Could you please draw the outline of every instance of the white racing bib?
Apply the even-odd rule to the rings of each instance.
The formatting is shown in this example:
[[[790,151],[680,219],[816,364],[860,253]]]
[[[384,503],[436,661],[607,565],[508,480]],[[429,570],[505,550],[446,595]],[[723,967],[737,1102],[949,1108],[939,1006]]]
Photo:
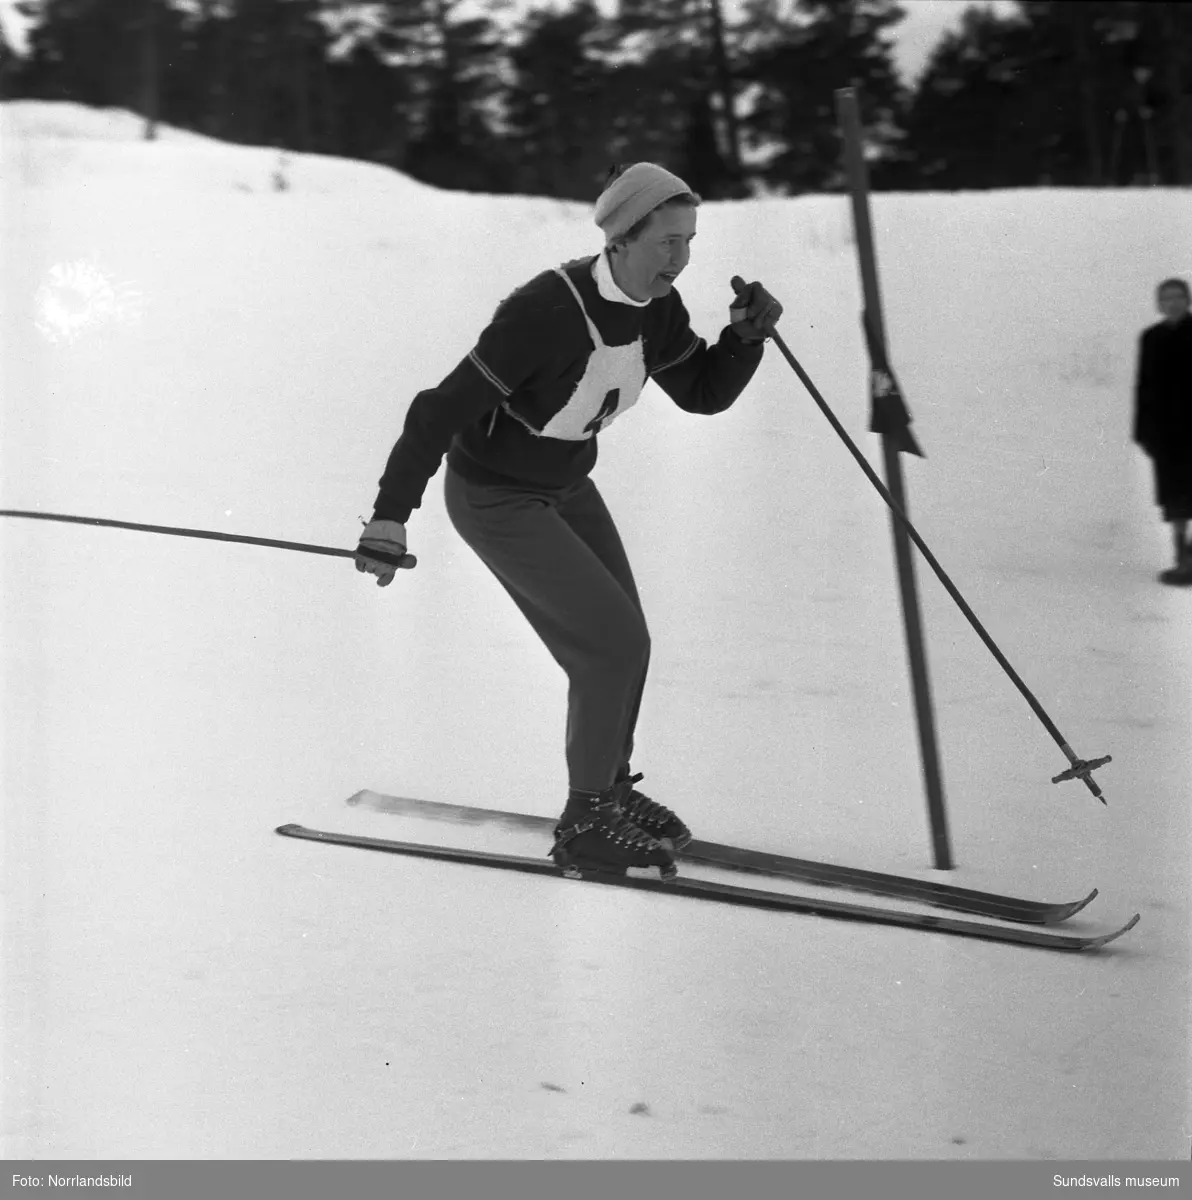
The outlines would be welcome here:
[[[578,290],[565,271],[556,269],[573,294],[585,319],[594,348],[587,362],[584,373],[565,405],[539,430],[530,425],[505,403],[504,410],[536,434],[561,440],[580,441],[590,439],[636,403],[647,377],[641,338],[622,346],[609,346],[605,344],[597,327],[588,314]]]

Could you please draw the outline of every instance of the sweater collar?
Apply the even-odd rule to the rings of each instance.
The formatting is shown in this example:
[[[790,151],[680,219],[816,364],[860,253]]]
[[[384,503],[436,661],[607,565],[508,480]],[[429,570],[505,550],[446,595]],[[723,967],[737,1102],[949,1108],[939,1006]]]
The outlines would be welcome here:
[[[607,249],[596,256],[592,269],[592,274],[601,297],[607,300],[641,308],[648,306],[651,301],[637,301],[627,295],[617,284],[613,276]]]

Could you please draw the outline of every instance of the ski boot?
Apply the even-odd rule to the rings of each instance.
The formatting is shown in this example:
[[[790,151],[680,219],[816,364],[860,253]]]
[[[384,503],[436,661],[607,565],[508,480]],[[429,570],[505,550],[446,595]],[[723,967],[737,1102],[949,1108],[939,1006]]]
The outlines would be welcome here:
[[[1175,566],[1162,572],[1159,577],[1163,583],[1185,586],[1192,584],[1192,547],[1186,547]]]
[[[674,812],[644,795],[633,786],[643,778],[643,774],[630,775],[626,771],[619,775],[614,787],[618,789],[621,815],[672,851],[680,850],[692,841],[691,831]]]
[[[1163,583],[1186,586],[1192,583],[1192,541],[1186,541],[1177,548],[1175,565],[1161,573],[1159,577]]]
[[[581,793],[573,791],[555,831],[555,841],[549,855],[568,877],[582,878],[585,871],[624,876],[629,869],[657,869],[661,880],[673,879],[678,872],[669,850],[660,842],[623,817],[618,806],[619,787],[614,785],[599,793]]]

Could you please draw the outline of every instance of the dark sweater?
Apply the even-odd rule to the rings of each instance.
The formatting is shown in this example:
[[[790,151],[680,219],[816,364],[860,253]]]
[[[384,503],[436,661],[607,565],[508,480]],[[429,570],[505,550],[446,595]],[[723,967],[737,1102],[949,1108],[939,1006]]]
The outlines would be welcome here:
[[[727,325],[713,347],[692,331],[687,311],[676,289],[642,307],[604,298],[593,276],[594,256],[563,265],[585,309],[557,270],[540,273],[501,303],[474,348],[438,386],[418,393],[409,407],[402,434],[389,455],[372,517],[406,523],[446,454],[450,468],[473,481],[563,487],[589,474],[597,459],[597,433],[635,401],[641,383],[611,389],[586,422],[571,411],[602,377],[596,366],[611,359],[641,361],[644,377],[653,378],[682,410],[712,415],[730,407],[748,383],[762,358],[763,347],[742,342]],[[584,310],[608,349],[597,352]]]
[[[1164,321],[1147,328],[1140,338],[1135,392],[1134,440],[1153,451],[1169,449],[1174,441],[1184,458],[1192,457],[1192,315],[1187,315],[1174,324]]]

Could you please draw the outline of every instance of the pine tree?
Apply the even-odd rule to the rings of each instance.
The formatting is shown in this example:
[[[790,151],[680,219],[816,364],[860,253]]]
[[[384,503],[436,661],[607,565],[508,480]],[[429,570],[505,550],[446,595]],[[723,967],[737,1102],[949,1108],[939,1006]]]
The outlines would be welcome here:
[[[532,9],[520,24],[518,42],[508,51],[511,81],[504,95],[504,147],[513,164],[515,187],[521,192],[586,200],[596,191],[609,161],[608,144],[611,127],[606,100],[611,69],[604,57],[612,46],[610,30],[591,0],[584,0],[568,10]]]
[[[897,144],[898,124],[906,97],[893,60],[892,45],[884,35],[905,16],[894,0],[747,0],[744,18],[737,31],[741,60],[740,75],[752,95],[751,106],[743,122],[748,139],[768,157],[760,172],[769,184],[794,192],[840,187],[843,179],[835,106],[835,89],[853,85],[860,89],[870,142],[879,156],[892,151]]]
[[[1053,116],[1056,102],[1050,87],[1046,94],[1030,96],[1024,85],[1041,50],[1021,14],[1004,18],[992,9],[967,9],[958,27],[946,33],[930,55],[906,117],[906,134],[903,150],[918,186],[941,190],[1029,185],[1039,182],[1042,172],[1062,170]]]
[[[476,7],[465,0],[384,0],[377,6],[382,20],[373,40],[384,60],[400,68],[408,78],[411,101],[407,112],[413,130],[404,167],[417,177],[440,186],[487,189],[499,184],[500,165],[490,150],[495,136],[491,114],[499,88],[498,74],[500,38],[492,18],[493,4],[474,16],[463,15]]]
[[[906,176],[930,187],[1085,186],[1185,179],[1189,137],[1185,119],[1191,22],[1182,6],[1119,0],[1089,0],[1080,4],[1030,0],[1007,18],[991,10],[969,10],[958,29],[946,35],[932,54],[906,118]]]
[[[5,32],[3,25],[0,25],[0,101],[15,98],[19,93],[22,60],[16,53]]]
[[[21,71],[23,93],[34,98],[68,100],[103,107],[120,107],[140,111],[146,95],[144,50],[141,33],[145,26],[146,0],[27,0],[17,11],[35,20],[30,29],[28,54]]]
[[[615,23],[634,69],[626,73],[624,82],[638,84],[640,75],[655,81],[656,111],[664,127],[659,136],[685,176],[699,177],[698,190],[711,197],[744,195],[737,79],[733,62],[732,32],[725,22],[722,0],[621,0]],[[648,130],[627,131],[629,143],[639,143]],[[641,112],[640,100],[633,111]]]

